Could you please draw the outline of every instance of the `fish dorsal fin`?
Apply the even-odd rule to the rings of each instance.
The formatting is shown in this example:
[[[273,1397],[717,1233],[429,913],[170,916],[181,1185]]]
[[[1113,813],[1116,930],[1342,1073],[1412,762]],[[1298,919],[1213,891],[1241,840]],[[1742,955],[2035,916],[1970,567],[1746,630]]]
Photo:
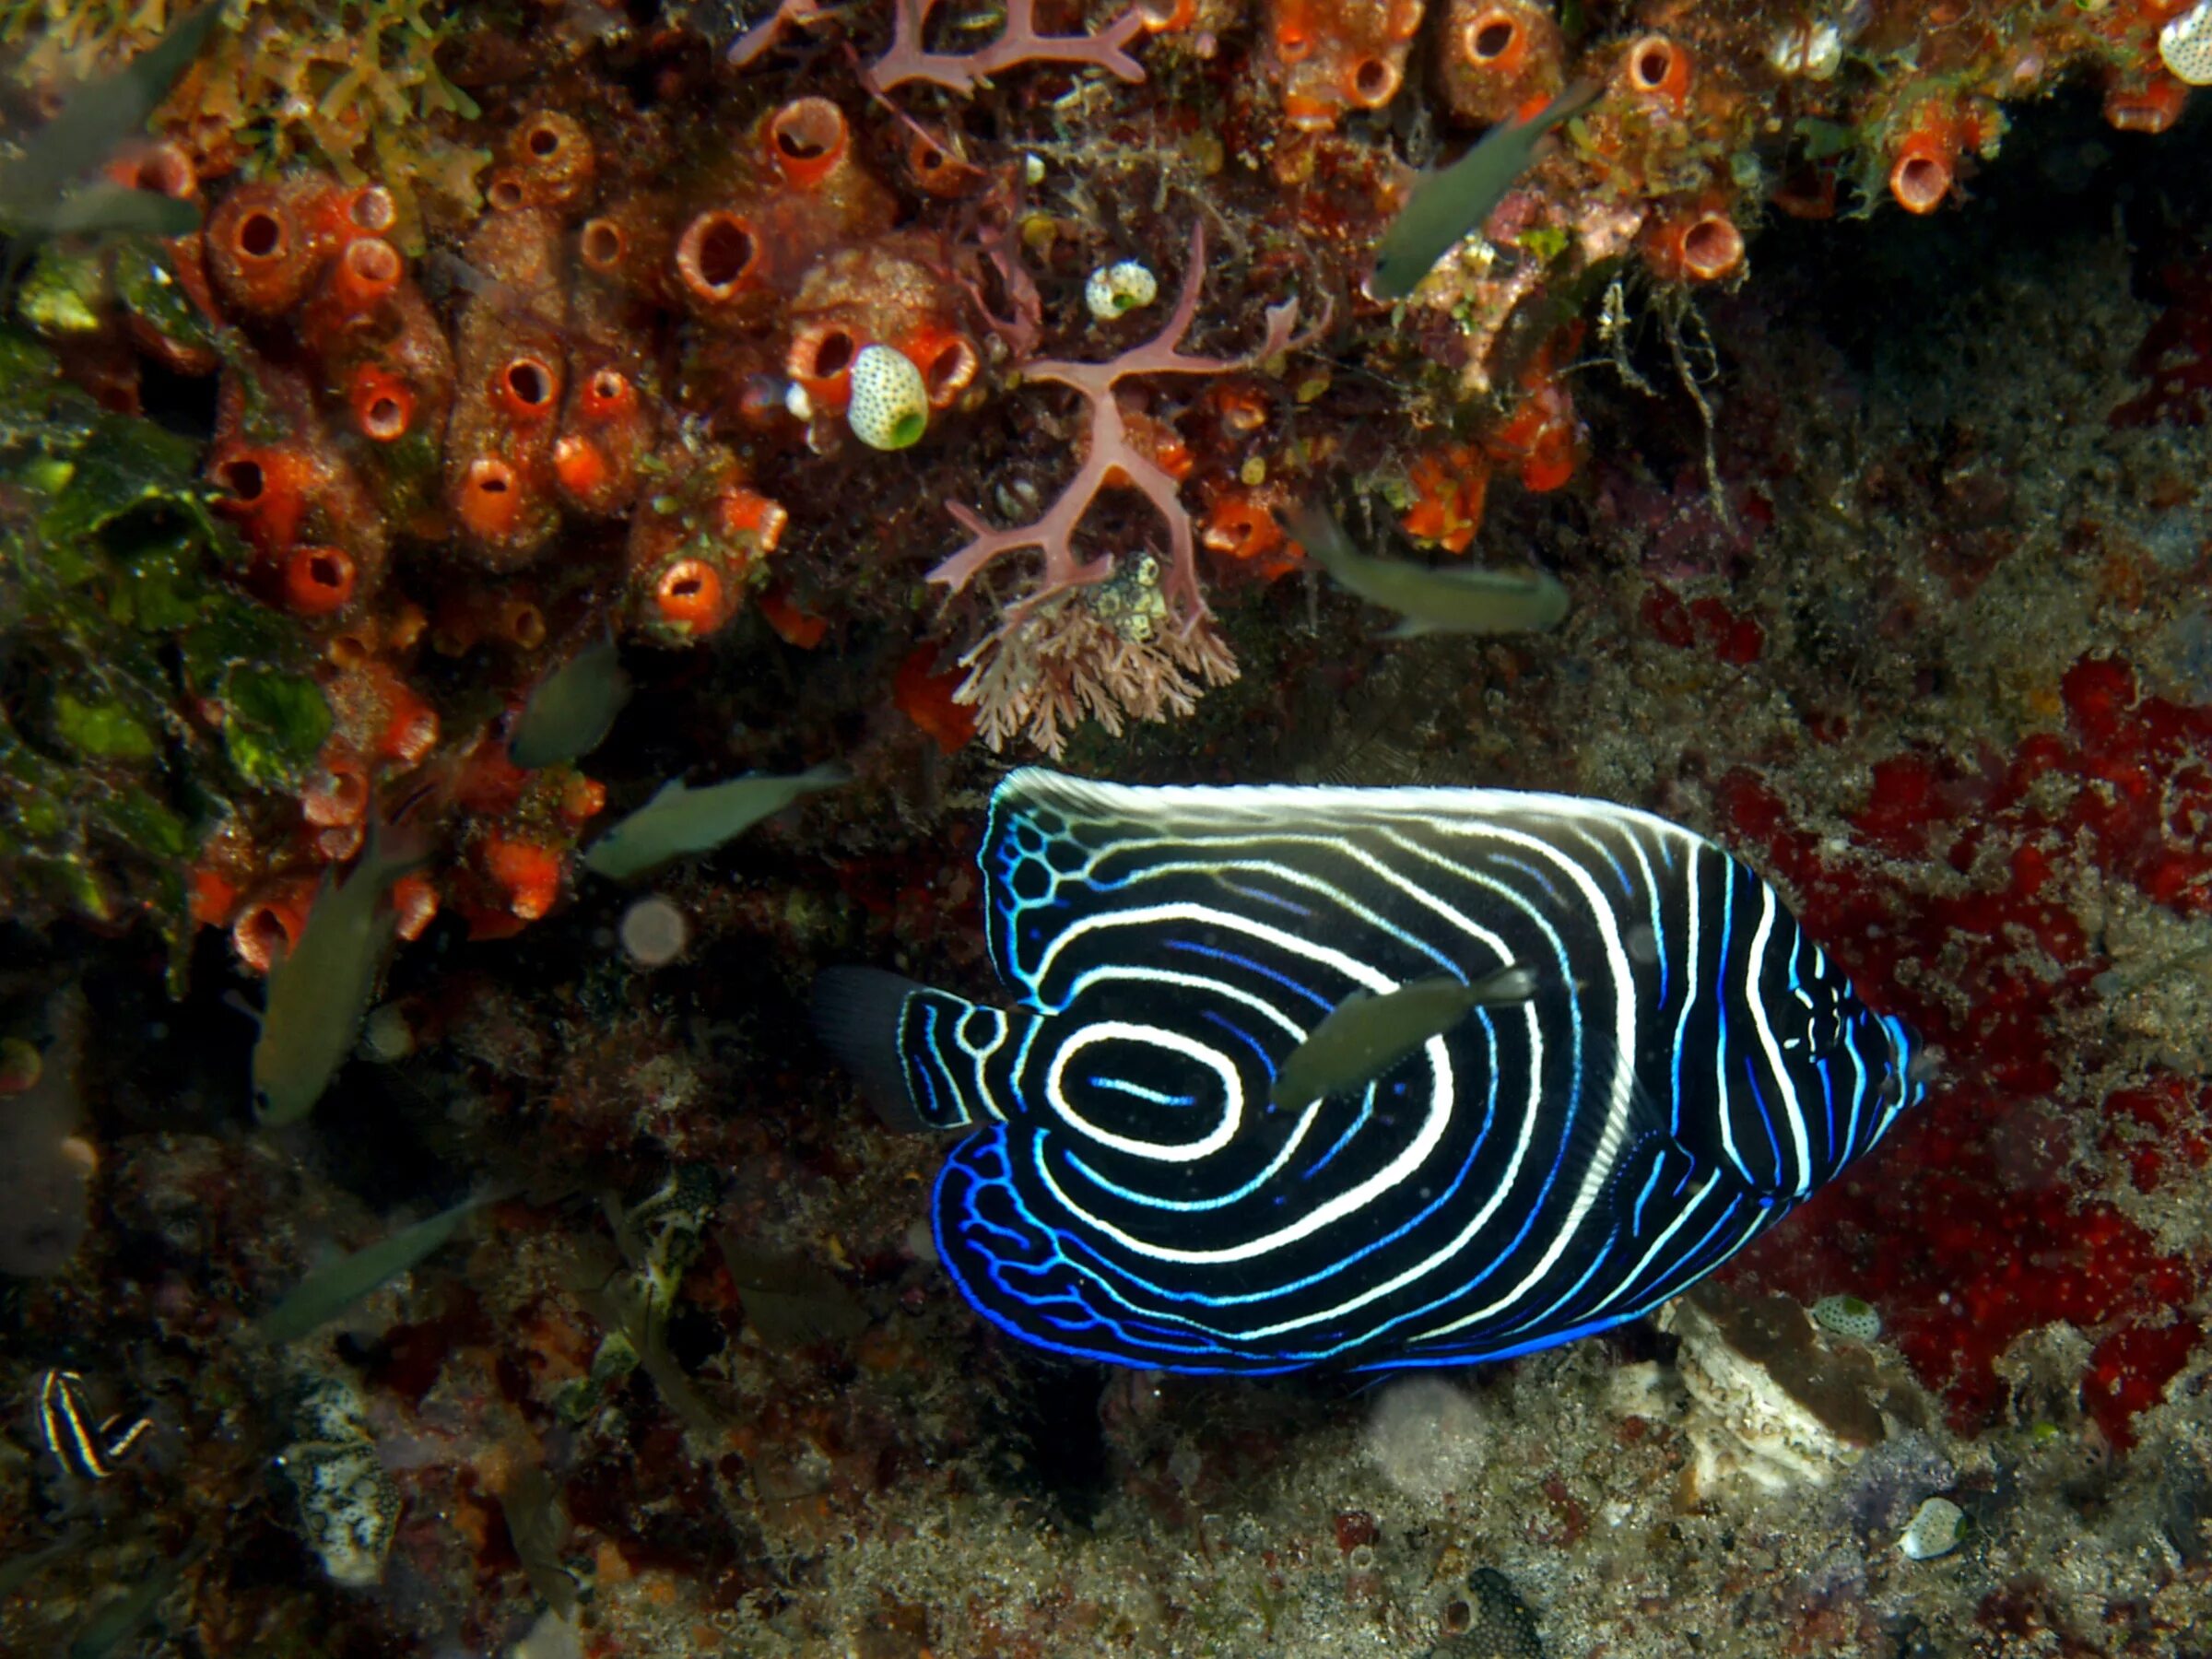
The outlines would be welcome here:
[[[1148,976],[1165,992],[1210,981],[1237,997],[1263,1000],[1293,1028],[1290,1047],[1356,990],[1375,993],[1442,973],[1472,981],[1512,959],[1496,924],[1504,906],[1524,916],[1540,909],[1565,928],[1586,925],[1571,914],[1585,892],[1554,851],[1575,833],[1681,832],[1606,803],[1504,790],[1282,786],[1154,788],[1092,782],[1030,767],[1009,773],[995,792],[979,861],[986,882],[986,930],[994,967],[1035,1007],[1057,1012],[1110,970],[1123,981]]]

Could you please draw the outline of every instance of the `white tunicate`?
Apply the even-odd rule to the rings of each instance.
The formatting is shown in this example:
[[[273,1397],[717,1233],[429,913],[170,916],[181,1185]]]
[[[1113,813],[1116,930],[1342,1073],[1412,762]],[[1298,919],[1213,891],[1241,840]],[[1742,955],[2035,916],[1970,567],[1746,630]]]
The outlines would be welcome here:
[[[1842,60],[1843,43],[1840,31],[1832,23],[1786,23],[1771,40],[1767,54],[1769,65],[1779,75],[1788,77],[1824,81],[1834,76]]]
[[[1939,1496],[1926,1500],[1915,1512],[1898,1542],[1900,1551],[1912,1560],[1924,1560],[1938,1558],[1955,1549],[1963,1539],[1966,1522],[1964,1512],[1955,1503]]]
[[[634,964],[645,968],[659,968],[679,958],[688,944],[689,926],[686,914],[673,902],[658,895],[647,895],[629,905],[621,917],[618,930],[623,949]]]
[[[285,1447],[276,1465],[295,1488],[301,1533],[333,1583],[363,1589],[380,1583],[404,1503],[368,1432],[366,1406],[348,1382],[323,1377],[306,1386],[294,1410],[302,1437]]]
[[[806,388],[794,380],[785,387],[783,400],[786,410],[794,418],[803,421],[811,421],[814,412],[811,396]]]
[[[2181,81],[2197,87],[2212,85],[2212,0],[2200,0],[2196,6],[2165,23],[2159,35],[2160,57],[2169,70]]]
[[[1845,1294],[1825,1296],[1808,1309],[1815,1322],[1827,1330],[1867,1344],[1878,1340],[1882,1328],[1880,1314],[1871,1304],[1857,1297]]]
[[[385,1003],[372,1009],[365,1019],[359,1047],[359,1055],[372,1063],[394,1064],[407,1058],[416,1051],[416,1035],[404,1007],[395,1003]]]
[[[1470,1493],[1488,1456],[1494,1437],[1480,1404],[1467,1393],[1437,1376],[1418,1376],[1391,1383],[1380,1392],[1361,1440],[1366,1458],[1389,1483],[1411,1498],[1439,1507],[1448,1495]]]
[[[929,411],[928,391],[920,370],[902,352],[883,345],[871,345],[859,351],[851,368],[848,423],[855,436],[872,448],[887,451],[903,450],[916,442],[926,429]]]
[[[1158,296],[1158,280],[1149,268],[1135,261],[1123,261],[1098,269],[1088,278],[1086,288],[1086,301],[1094,318],[1109,322],[1150,304]]]

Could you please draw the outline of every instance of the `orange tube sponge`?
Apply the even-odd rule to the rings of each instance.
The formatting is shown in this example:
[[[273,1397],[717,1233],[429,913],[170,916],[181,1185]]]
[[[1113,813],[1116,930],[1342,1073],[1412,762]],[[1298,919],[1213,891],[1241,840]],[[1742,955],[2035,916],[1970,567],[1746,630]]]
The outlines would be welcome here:
[[[811,191],[833,180],[839,169],[848,163],[850,135],[843,113],[834,102],[819,96],[806,96],[785,104],[770,113],[763,130],[764,148],[772,166],[788,187]]]
[[[897,217],[897,204],[888,190],[860,165],[852,148],[845,117],[836,104],[817,95],[798,99],[767,112],[754,131],[757,176],[731,186],[733,198],[747,203],[757,215],[775,282],[785,289],[808,265],[832,246],[874,239],[889,231]]]
[[[1446,445],[1419,456],[1409,470],[1408,478],[1417,497],[1400,519],[1401,527],[1410,537],[1459,554],[1465,551],[1483,522],[1491,465],[1480,449],[1473,444]]]
[[[374,442],[391,443],[406,436],[414,424],[416,399],[413,390],[402,378],[373,363],[366,363],[356,371],[347,397],[355,429]]]
[[[1406,57],[1422,18],[1422,0],[1270,0],[1265,30],[1275,73],[1282,83],[1286,120],[1300,131],[1328,131],[1347,110],[1372,110],[1389,102],[1402,84]]]
[[[112,182],[196,203],[202,199],[197,168],[191,156],[176,143],[165,142],[126,148],[102,170]],[[154,320],[135,308],[126,314],[135,344],[178,374],[196,376],[213,372],[221,362],[214,348],[163,333]],[[221,320],[206,270],[205,237],[197,230],[186,235],[162,239],[171,276],[199,317],[213,326]]]
[[[1653,212],[1640,237],[1639,245],[1653,275],[1665,281],[1711,282],[1734,275],[1743,267],[1746,244],[1723,199],[1706,197]]]
[[[369,770],[344,741],[335,738],[325,744],[318,763],[300,795],[300,811],[306,822],[321,829],[360,823],[366,816],[373,794]]]
[[[921,371],[932,408],[948,408],[973,382],[982,365],[976,343],[964,333],[927,319],[901,335],[887,341]]]
[[[649,636],[667,644],[683,644],[719,630],[736,612],[780,540],[788,516],[782,506],[750,488],[734,456],[724,449],[680,437],[661,449],[657,463],[673,486],[665,510],[633,514],[626,553],[635,621]]]
[[[472,233],[463,256],[500,286],[471,296],[458,319],[454,402],[444,445],[446,502],[477,561],[498,572],[517,570],[536,556],[559,527],[552,483],[552,454],[565,361],[565,296],[561,279],[561,238],[557,221],[544,209],[489,215]]]
[[[282,555],[295,544],[307,508],[310,490],[319,484],[319,468],[312,455],[298,444],[259,445],[228,441],[218,443],[210,456],[207,474],[222,492],[215,506],[239,523],[248,540],[263,554]]]
[[[350,452],[377,495],[386,522],[434,535],[440,527],[425,519],[439,488],[439,448],[446,437],[453,394],[454,369],[447,334],[415,285],[403,277],[363,319],[308,342],[320,353],[323,384],[334,405],[333,418],[341,430],[362,439]],[[354,261],[356,248],[386,245],[379,238],[353,243],[334,265],[334,271]]]
[[[328,250],[307,208],[322,186],[296,182],[247,183],[230,191],[217,207],[205,230],[205,241],[213,284],[228,306],[254,316],[275,316],[293,309],[305,299]]]
[[[1484,447],[1494,461],[1517,467],[1524,487],[1539,493],[1552,491],[1570,482],[1582,459],[1583,429],[1566,385],[1552,367],[1558,359],[1571,359],[1580,347],[1583,328],[1576,323],[1547,338],[1518,378],[1524,395],[1510,418],[1484,440]]]
[[[389,899],[394,916],[394,934],[399,940],[408,943],[419,937],[439,912],[439,893],[428,877],[418,870],[402,876],[390,888]]]
[[[348,190],[323,179],[300,178],[240,185],[226,194],[205,228],[204,246],[214,287],[229,308],[265,318],[289,312],[310,294],[327,260],[356,239],[381,235],[396,224],[396,208],[389,193],[375,185]]]
[[[653,589],[653,602],[657,620],[668,629],[694,638],[716,631],[735,611],[734,596],[727,593],[719,570],[704,559],[683,557],[664,566]]]
[[[550,418],[557,408],[561,388],[560,371],[555,363],[524,348],[496,366],[489,386],[490,400],[512,429],[524,430]]]
[[[917,647],[903,660],[894,680],[893,700],[897,707],[947,755],[953,754],[972,739],[978,725],[975,709],[956,700],[956,694],[966,675],[957,665],[941,673],[936,670],[942,653],[937,646],[925,643]]]
[[[582,365],[572,387],[553,455],[555,476],[564,499],[579,510],[594,516],[606,516],[626,508],[636,494],[641,465],[655,441],[652,407],[639,395],[635,377],[616,360]]]
[[[1686,46],[1662,34],[1652,33],[1633,41],[1623,53],[1619,74],[1621,82],[1630,96],[1678,116],[1687,110],[1691,87],[1693,68],[1691,55]]]
[[[916,126],[910,135],[906,148],[907,167],[915,184],[927,194],[943,198],[958,198],[978,194],[990,182],[990,174],[954,152],[925,129]]]
[[[231,924],[231,942],[240,960],[252,971],[262,974],[297,945],[320,879],[314,874],[295,874],[274,878],[256,888],[241,906]]]
[[[581,226],[577,240],[577,258],[584,272],[604,286],[656,305],[677,303],[674,210],[665,197],[649,194],[609,205]]]
[[[2186,106],[2191,88],[2171,75],[2153,71],[2136,75],[2116,72],[2106,82],[2102,111],[2107,123],[2116,130],[2156,135],[2168,131],[2178,122]]]
[[[1439,52],[1439,75],[1444,97],[1460,118],[1470,123],[1495,124],[1512,116],[1533,98],[1547,98],[1558,90],[1563,75],[1564,42],[1548,7],[1527,0],[1454,0],[1445,17]]]
[[[751,216],[730,208],[714,208],[696,214],[685,225],[676,242],[675,267],[680,293],[695,315],[707,319],[723,318],[752,298],[757,303],[765,297],[768,266],[763,240]]]
[[[525,526],[525,481],[512,465],[495,456],[480,455],[469,462],[449,491],[449,501],[466,535],[488,555],[485,561],[499,570],[525,563],[538,538],[517,535],[518,526]],[[521,542],[520,556],[510,559],[506,549]]]
[[[1907,134],[1893,151],[1888,183],[1893,197],[1904,210],[1919,216],[1933,213],[1947,197],[1955,182],[1958,146],[1949,123],[1938,117],[1924,120]]]
[[[818,415],[841,414],[850,399],[849,373],[853,361],[868,345],[884,345],[900,351],[921,370],[933,407],[947,407],[975,381],[982,355],[968,324],[968,298],[944,273],[950,265],[949,253],[934,236],[903,234],[834,252],[807,271],[790,304],[793,330],[784,371],[806,390]]]
[[[327,357],[341,349],[335,336],[370,324],[391,300],[405,276],[405,264],[395,248],[382,237],[368,236],[349,241],[328,264],[323,279],[305,312],[300,328],[301,336]]]
[[[528,839],[494,834],[483,841],[478,853],[483,871],[505,896],[509,911],[517,920],[527,923],[543,918],[559,897],[564,868],[564,857],[558,849]]]
[[[1230,485],[1215,495],[1200,521],[1200,541],[1209,549],[1239,562],[1259,580],[1269,582],[1300,567],[1301,555],[1290,547],[1269,500],[1243,486]]]
[[[500,162],[492,172],[485,194],[495,210],[509,211],[523,208],[568,209],[588,199],[595,178],[596,159],[594,146],[582,125],[565,113],[547,110],[528,116],[509,132]]]
[[[286,606],[296,615],[319,618],[337,613],[353,600],[358,579],[358,569],[351,554],[336,547],[298,546],[288,555],[284,568],[284,591]]]
[[[419,764],[436,747],[441,730],[437,712],[389,665],[377,663],[371,671],[382,714],[373,739],[377,758],[406,768]]]

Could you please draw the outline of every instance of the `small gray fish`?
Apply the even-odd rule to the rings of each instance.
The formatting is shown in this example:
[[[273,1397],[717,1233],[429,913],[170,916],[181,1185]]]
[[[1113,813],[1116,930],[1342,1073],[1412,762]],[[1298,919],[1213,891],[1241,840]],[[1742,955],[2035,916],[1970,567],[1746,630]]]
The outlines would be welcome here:
[[[1597,82],[1580,82],[1569,87],[1531,120],[1497,125],[1452,166],[1423,174],[1382,238],[1375,268],[1366,284],[1367,294],[1379,301],[1405,300],[1451,248],[1482,225],[1535,157],[1539,146],[1551,130],[1590,107],[1603,92]]]
[[[518,767],[534,770],[579,759],[599,747],[631,694],[632,683],[621,662],[619,651],[611,636],[603,634],[547,675],[533,690],[509,740],[509,754]]]
[[[383,1284],[424,1260],[449,1241],[465,1218],[500,1195],[494,1193],[471,1198],[394,1233],[343,1258],[314,1270],[256,1324],[260,1335],[272,1344],[286,1344],[309,1335]]]
[[[175,1587],[186,1570],[205,1553],[205,1545],[193,1544],[176,1557],[157,1563],[127,1594],[105,1606],[79,1632],[67,1648],[68,1659],[105,1659],[141,1628]]]
[[[1292,535],[1337,583],[1364,600],[1399,613],[1402,618],[1389,637],[1406,638],[1431,632],[1489,634],[1555,629],[1565,618],[1569,606],[1567,591],[1555,578],[1541,571],[1502,571],[1469,567],[1443,568],[1373,557],[1356,551],[1335,519],[1310,506],[1291,514],[1286,522]]]
[[[184,235],[199,229],[203,218],[198,205],[157,192],[99,180],[52,202],[22,205],[0,203],[0,218],[13,231],[45,238],[145,234],[170,237]]]
[[[354,1048],[394,921],[384,897],[394,881],[425,860],[428,851],[411,837],[388,838],[381,826],[372,829],[365,851],[343,882],[325,876],[296,947],[270,967],[253,1062],[256,1112],[264,1125],[283,1126],[305,1117]]]
[[[836,787],[851,781],[847,768],[828,762],[794,776],[749,775],[692,791],[678,779],[670,781],[643,806],[627,817],[592,844],[583,856],[584,867],[611,879],[627,880],[683,856],[709,852],[785,808],[806,794]]]
[[[1313,1100],[1351,1091],[1384,1074],[1431,1040],[1453,1030],[1476,1007],[1529,1001],[1535,990],[1533,972],[1515,964],[1470,984],[1445,974],[1407,982],[1382,995],[1355,991],[1312,1029],[1285,1061],[1271,1088],[1270,1103],[1279,1109],[1301,1108]]]
[[[143,132],[147,121],[201,48],[223,7],[212,2],[173,23],[164,35],[113,75],[78,88],[52,121],[27,136],[20,158],[0,176],[0,199],[10,215],[53,202],[68,183],[107,159],[121,143]]]

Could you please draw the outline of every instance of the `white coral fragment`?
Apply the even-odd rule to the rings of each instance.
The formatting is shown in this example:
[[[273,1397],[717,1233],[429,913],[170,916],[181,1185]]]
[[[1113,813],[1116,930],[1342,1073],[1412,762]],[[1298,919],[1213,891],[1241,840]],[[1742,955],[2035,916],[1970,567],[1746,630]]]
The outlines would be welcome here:
[[[1763,1365],[1736,1347],[1711,1315],[1688,1298],[1678,1298],[1660,1312],[1654,1323],[1681,1339],[1676,1367],[1694,1407],[1686,1425],[1695,1453],[1693,1477],[1699,1489],[1710,1490],[1736,1477],[1764,1490],[1780,1492],[1798,1484],[1820,1486],[1859,1455],[1860,1449],[1846,1441],[1794,1395]]]

